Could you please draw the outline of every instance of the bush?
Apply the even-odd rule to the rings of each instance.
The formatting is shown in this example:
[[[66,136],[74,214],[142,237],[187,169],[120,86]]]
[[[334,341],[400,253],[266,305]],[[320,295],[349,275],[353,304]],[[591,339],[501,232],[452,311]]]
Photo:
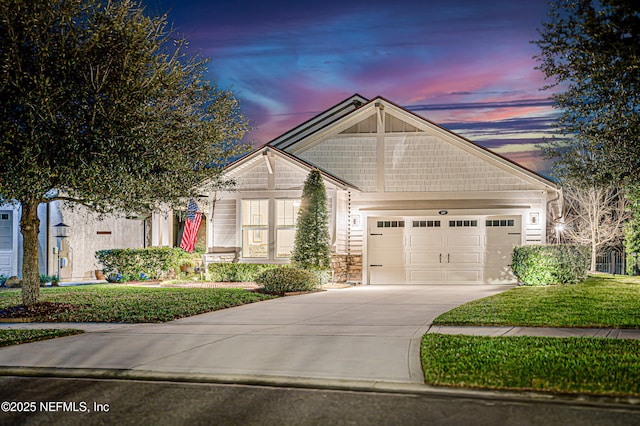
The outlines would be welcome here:
[[[313,290],[319,287],[320,283],[317,275],[309,271],[293,267],[286,268],[278,268],[266,270],[257,276],[256,283],[264,285],[264,292],[279,294],[287,292],[306,291]]]
[[[555,284],[570,284],[582,282],[586,279],[590,264],[590,248],[585,246],[569,245],[529,245],[514,248],[512,259],[512,269],[517,278],[523,285],[536,286],[541,286]]]
[[[209,277],[207,278],[216,282],[254,282],[260,273],[278,267],[278,265],[272,264],[261,264],[239,263],[213,263],[208,266]]]
[[[142,249],[121,249],[101,250],[96,252],[96,256],[99,262],[104,266],[103,271],[107,277],[119,275],[123,281],[134,279],[138,279],[142,274],[149,279],[158,279],[171,270],[178,271],[181,264],[200,258],[200,253],[188,253],[179,248],[161,247],[151,247]]]

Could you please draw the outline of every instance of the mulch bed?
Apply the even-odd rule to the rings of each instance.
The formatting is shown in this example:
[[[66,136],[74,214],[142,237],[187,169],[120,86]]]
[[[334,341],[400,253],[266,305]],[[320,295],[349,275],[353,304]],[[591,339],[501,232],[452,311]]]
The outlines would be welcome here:
[[[0,319],[16,319],[49,317],[56,314],[73,311],[80,309],[80,306],[67,303],[40,302],[31,306],[18,305],[3,309],[0,310]]]

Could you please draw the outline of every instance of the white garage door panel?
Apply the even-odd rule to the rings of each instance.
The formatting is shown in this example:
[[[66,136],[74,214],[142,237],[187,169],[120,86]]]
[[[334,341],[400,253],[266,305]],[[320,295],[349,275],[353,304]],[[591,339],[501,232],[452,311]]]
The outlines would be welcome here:
[[[397,248],[389,247],[385,247],[377,250],[374,255],[370,256],[369,263],[372,264],[399,265],[403,265],[404,267],[405,261],[404,253],[402,247]]]
[[[441,258],[440,251],[436,253],[420,253],[422,254],[413,253],[409,254],[409,258],[408,261],[409,265],[413,266],[417,266],[437,264],[441,264]]]
[[[413,270],[409,271],[409,281],[413,283],[443,283],[445,280],[444,271],[441,269],[433,269],[431,270]]]
[[[447,282],[454,283],[474,283],[481,282],[481,272],[477,269],[472,269],[470,270],[451,270],[447,271]]]
[[[446,221],[441,217],[395,217],[373,218],[368,219],[369,234],[367,243],[369,282],[373,284],[484,283],[509,283],[516,282],[510,267],[512,247],[521,243],[521,216],[512,216],[448,217]],[[387,223],[393,224],[387,227],[381,226]]]
[[[448,260],[451,265],[460,264],[466,264],[481,265],[481,257],[482,257],[480,253],[451,253]]]
[[[425,231],[423,227],[409,231],[413,233],[408,236],[410,248],[415,248],[419,250],[437,250],[445,245],[445,238],[444,233],[440,232],[430,232],[429,230]]]
[[[386,266],[376,266],[370,267],[370,284],[389,284],[406,283],[406,275],[404,266],[397,267],[384,265]]]
[[[482,240],[480,235],[461,235],[451,234],[447,240],[447,246],[451,248],[460,247],[481,247],[481,242]],[[456,233],[461,231],[456,230]]]

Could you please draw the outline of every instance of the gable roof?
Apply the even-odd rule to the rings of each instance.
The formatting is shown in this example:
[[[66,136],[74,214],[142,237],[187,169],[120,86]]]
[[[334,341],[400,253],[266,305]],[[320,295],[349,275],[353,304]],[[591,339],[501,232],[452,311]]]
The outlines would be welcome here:
[[[328,109],[278,137],[266,144],[283,150],[304,138],[332,124],[356,110],[370,101],[357,93],[352,96],[342,101],[336,105]]]
[[[368,101],[357,93],[351,97],[271,141],[267,145],[286,151],[295,156],[296,148],[312,139],[319,138],[324,134],[331,131],[334,127],[339,126],[339,121],[345,122],[353,119],[357,116],[371,114],[371,111],[377,108],[382,109],[387,108],[409,119],[420,126],[428,128],[449,141],[472,152],[476,155],[511,171],[523,177],[530,181],[534,181],[556,191],[558,186],[547,178],[515,162],[441,126],[380,96]]]
[[[340,188],[359,190],[356,186],[315,165],[301,159],[273,146],[267,145],[263,146],[252,151],[231,163],[225,167],[225,173],[232,173],[236,170],[239,170],[254,163],[254,162],[259,161],[262,156],[272,153],[287,161],[300,167],[308,172],[314,169],[319,170],[323,177],[327,180]]]

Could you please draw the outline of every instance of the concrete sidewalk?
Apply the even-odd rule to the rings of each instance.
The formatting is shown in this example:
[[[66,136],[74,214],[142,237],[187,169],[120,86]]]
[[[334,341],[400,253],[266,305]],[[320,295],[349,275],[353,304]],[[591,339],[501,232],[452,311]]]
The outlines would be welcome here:
[[[425,333],[457,335],[490,336],[494,337],[525,336],[554,337],[594,337],[620,339],[640,339],[640,329],[591,328],[524,327],[518,326],[451,326],[431,325]],[[135,326],[135,324],[109,323],[0,323],[0,330],[7,329],[80,329],[90,333],[100,333],[110,331],[123,331]]]
[[[455,334],[481,336],[522,336],[555,337],[595,337],[621,339],[640,339],[640,330],[636,329],[589,328],[562,328],[540,327],[498,326],[446,326],[432,325],[426,333],[451,334]]]

